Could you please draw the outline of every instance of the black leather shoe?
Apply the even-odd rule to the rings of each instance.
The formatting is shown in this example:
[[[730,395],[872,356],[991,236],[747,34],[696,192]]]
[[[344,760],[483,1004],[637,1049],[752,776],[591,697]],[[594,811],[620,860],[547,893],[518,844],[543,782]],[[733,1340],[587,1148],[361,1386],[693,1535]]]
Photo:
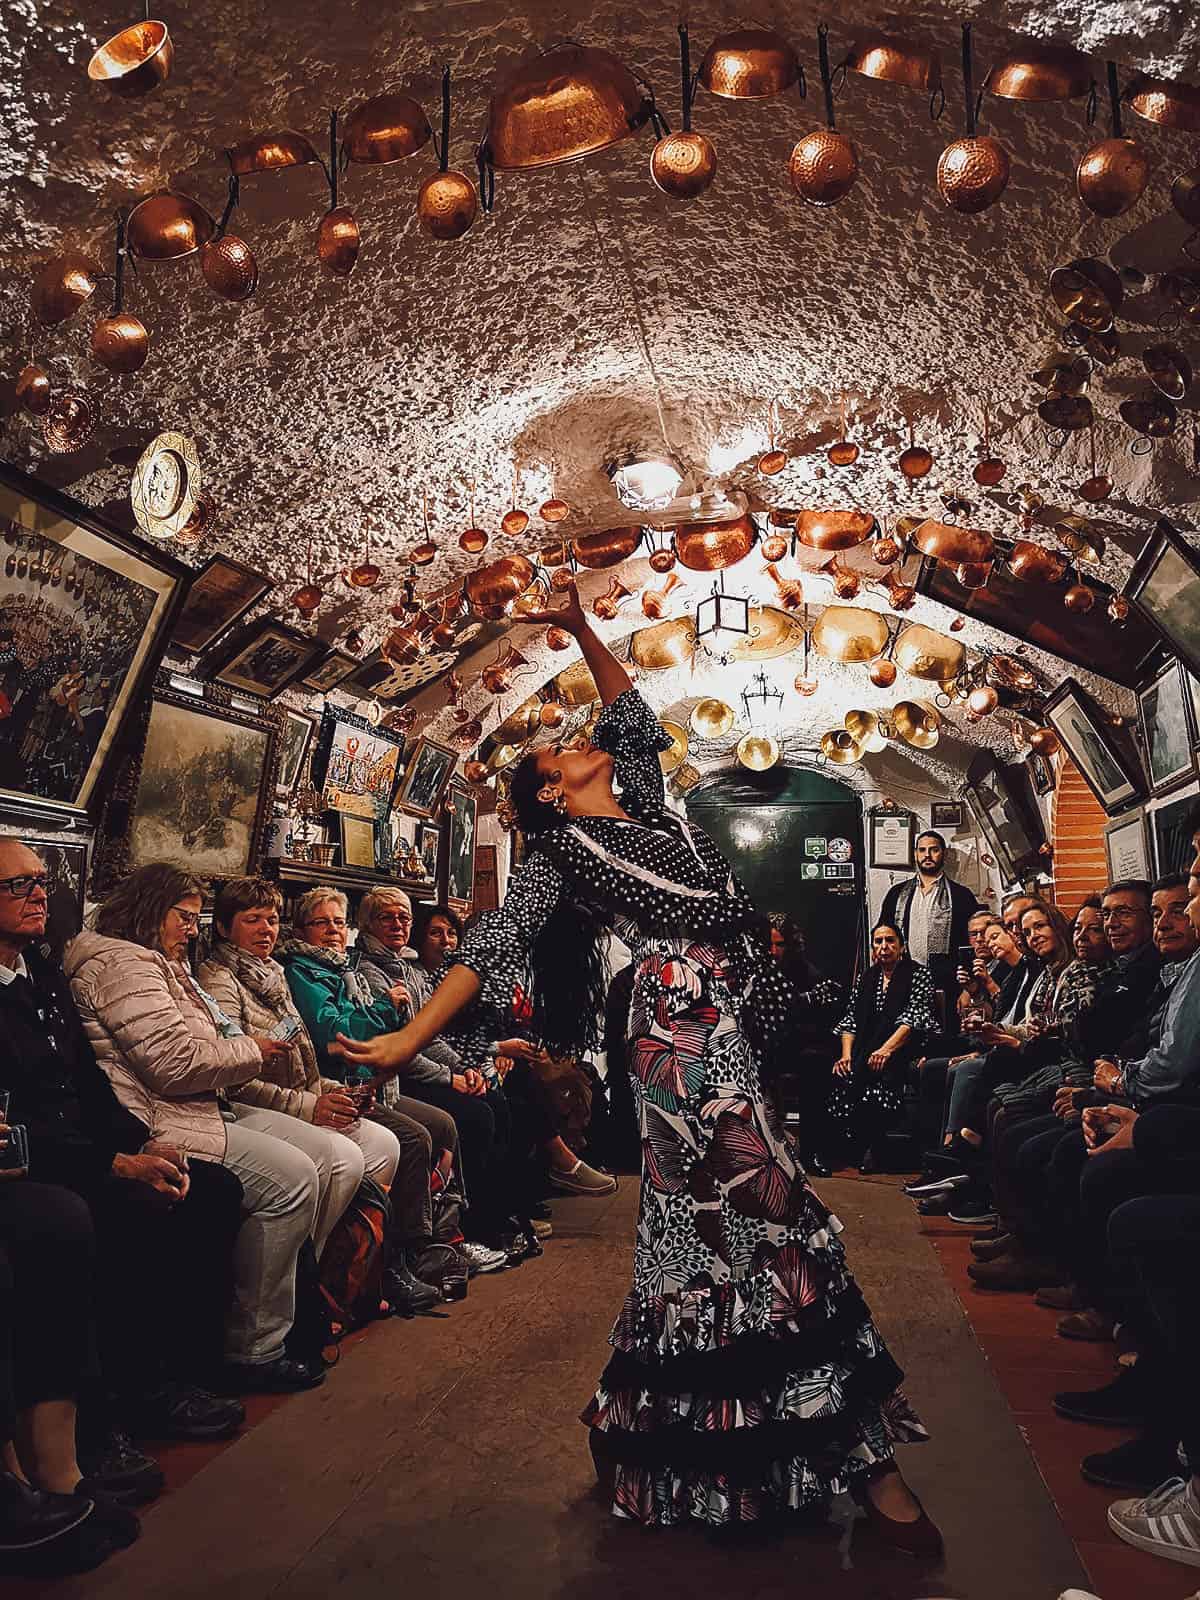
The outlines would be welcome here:
[[[324,1382],[325,1372],[305,1362],[282,1354],[271,1362],[246,1364],[240,1363],[228,1363],[225,1375],[232,1387],[242,1393],[282,1393],[302,1391],[316,1387]]]
[[[140,1537],[141,1525],[137,1515],[91,1479],[82,1477],[76,1486],[74,1496],[94,1505],[93,1517],[103,1528],[107,1536],[122,1549],[133,1544]]]
[[[1169,1479],[1180,1475],[1180,1465],[1175,1445],[1160,1438],[1142,1435],[1106,1451],[1090,1454],[1083,1459],[1080,1470],[1085,1480],[1112,1489],[1147,1494]]]
[[[95,1504],[77,1494],[65,1495],[36,1489],[12,1473],[0,1470],[0,1553],[9,1554],[31,1551],[58,1539],[93,1515]]]
[[[442,1292],[435,1286],[420,1280],[403,1262],[399,1263],[384,1273],[382,1287],[382,1294],[392,1307],[395,1314],[409,1317],[430,1311],[443,1302]]]
[[[153,1501],[165,1488],[165,1476],[155,1461],[135,1446],[127,1434],[115,1429],[105,1437],[79,1450],[79,1467],[85,1478],[96,1485],[122,1506],[133,1507]]]
[[[229,1437],[238,1431],[245,1421],[245,1409],[239,1400],[215,1395],[202,1388],[178,1383],[166,1385],[146,1397],[139,1403],[135,1416],[136,1432],[154,1438],[193,1440],[215,1440]]]
[[[1137,1367],[1123,1369],[1112,1382],[1095,1390],[1061,1392],[1053,1398],[1054,1410],[1060,1415],[1071,1420],[1106,1426],[1141,1426],[1148,1420],[1145,1399],[1145,1381],[1137,1376]]]

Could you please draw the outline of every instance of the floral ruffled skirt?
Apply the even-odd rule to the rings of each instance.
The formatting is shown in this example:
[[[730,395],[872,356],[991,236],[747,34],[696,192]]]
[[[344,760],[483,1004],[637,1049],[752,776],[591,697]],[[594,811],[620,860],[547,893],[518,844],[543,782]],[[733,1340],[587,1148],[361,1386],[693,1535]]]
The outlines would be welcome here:
[[[738,1023],[739,1003],[722,950],[688,941],[655,939],[637,949],[628,1052],[641,1121],[643,1176],[632,1285],[610,1337],[614,1352],[581,1419],[593,1429],[594,1453],[615,1467],[614,1513],[654,1526],[694,1519],[716,1525],[750,1521],[782,1509],[802,1510],[846,1489],[856,1476],[891,1458],[895,1444],[928,1437],[900,1389],[901,1377],[846,1266],[838,1222],[809,1187],[765,1102],[753,1056]]]

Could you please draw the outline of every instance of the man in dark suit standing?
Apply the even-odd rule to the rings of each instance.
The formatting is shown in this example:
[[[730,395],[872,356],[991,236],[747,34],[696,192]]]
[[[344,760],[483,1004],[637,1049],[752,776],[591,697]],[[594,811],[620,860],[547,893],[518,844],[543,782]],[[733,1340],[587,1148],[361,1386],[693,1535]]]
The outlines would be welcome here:
[[[878,921],[894,927],[901,933],[913,961],[930,969],[935,987],[952,996],[956,993],[957,949],[969,943],[968,924],[973,913],[979,909],[975,895],[944,873],[946,846],[943,836],[932,829],[918,834],[914,849],[916,876],[893,886],[885,896]]]

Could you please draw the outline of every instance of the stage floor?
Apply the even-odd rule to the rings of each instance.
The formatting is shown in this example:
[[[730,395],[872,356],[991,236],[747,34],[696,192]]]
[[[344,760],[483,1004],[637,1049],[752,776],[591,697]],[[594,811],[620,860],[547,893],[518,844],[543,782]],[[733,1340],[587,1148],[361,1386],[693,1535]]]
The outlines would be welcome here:
[[[934,1434],[931,1443],[903,1450],[902,1465],[946,1536],[946,1565],[932,1569],[876,1546],[860,1519],[826,1534],[793,1534],[750,1549],[717,1547],[697,1531],[651,1532],[614,1520],[596,1495],[584,1428],[575,1420],[606,1360],[606,1336],[627,1285],[638,1186],[628,1177],[611,1200],[555,1202],[555,1235],[541,1260],[473,1283],[470,1298],[441,1317],[378,1324],[350,1346],[324,1388],[276,1406],[236,1442],[212,1457],[147,1513],[141,1542],[94,1574],[53,1586],[56,1595],[295,1600],[423,1600],[427,1596],[487,1600],[676,1600],[792,1600],[799,1594],[861,1600],[1053,1600],[1067,1586],[1087,1587],[1078,1557],[930,1240],[919,1233],[911,1204],[893,1183],[834,1179],[815,1185],[844,1221],[850,1261],[907,1376],[908,1392]]]

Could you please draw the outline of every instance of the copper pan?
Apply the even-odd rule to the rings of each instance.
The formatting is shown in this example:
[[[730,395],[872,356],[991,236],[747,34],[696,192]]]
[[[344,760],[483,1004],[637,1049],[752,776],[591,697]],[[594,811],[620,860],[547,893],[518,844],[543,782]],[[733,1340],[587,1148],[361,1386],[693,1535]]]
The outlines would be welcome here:
[[[973,135],[955,141],[946,147],[939,158],[936,175],[939,190],[946,205],[962,214],[977,214],[994,203],[1008,186],[1011,168],[1009,155],[997,139],[987,135]]]
[[[1013,545],[1008,564],[1013,576],[1019,580],[1052,584],[1060,583],[1067,574],[1068,564],[1063,556],[1034,541],[1026,540],[1016,540]]]
[[[941,85],[940,59],[937,51],[909,40],[883,34],[875,34],[855,41],[844,63],[848,69],[866,77],[895,84],[929,95],[934,95]]]
[[[629,69],[610,51],[569,43],[528,60],[490,100],[487,145],[492,162],[498,170],[530,170],[586,157],[626,139],[650,119],[651,102]]]
[[[1123,299],[1123,289],[1119,275],[1107,262],[1093,257],[1076,259],[1067,265],[1052,270],[1049,281],[1050,293],[1056,304],[1069,320],[1080,323],[1086,328],[1100,332],[1109,330]]]
[[[1091,369],[1089,362],[1081,357],[1070,360],[1061,355],[1031,374],[1032,380],[1048,390],[1055,396],[1079,396],[1089,388]]]
[[[1102,534],[1095,529],[1087,518],[1073,514],[1067,514],[1060,517],[1054,526],[1054,531],[1063,547],[1077,564],[1097,565],[1103,560],[1106,548],[1106,542]]]
[[[830,126],[815,129],[800,139],[793,148],[789,162],[789,178],[794,190],[808,203],[819,206],[830,206],[843,199],[856,182],[859,172],[859,160],[854,142]]]
[[[1102,332],[1088,329],[1078,322],[1071,322],[1063,331],[1064,341],[1084,350],[1095,363],[1105,366],[1111,366],[1121,357],[1120,337],[1112,327]]]
[[[206,283],[217,295],[234,302],[240,302],[252,296],[257,288],[259,275],[257,261],[249,245],[242,238],[229,234],[206,243],[201,253],[201,271]]]
[[[341,144],[342,163],[389,164],[412,155],[429,142],[433,131],[420,104],[410,96],[397,92],[387,92],[372,97],[358,105],[344,120]]]
[[[1171,190],[1172,203],[1177,213],[1193,227],[1200,228],[1200,168],[1195,168],[1189,172],[1181,174],[1173,180]]]
[[[1071,100],[1087,94],[1092,87],[1094,77],[1091,63],[1087,57],[1072,49],[1051,46],[1027,45],[1021,47],[990,72],[986,84],[987,92],[999,98],[1036,102]]]
[[[798,81],[799,63],[794,49],[782,35],[769,29],[742,28],[726,32],[714,39],[703,59],[698,74],[699,83],[715,95],[733,99],[762,99],[781,94]]]
[[[680,617],[637,631],[631,640],[631,659],[641,669],[647,671],[660,671],[676,668],[690,661],[694,652],[696,637],[694,620],[689,617]]]
[[[1181,349],[1171,343],[1161,343],[1146,348],[1142,354],[1142,361],[1151,382],[1158,391],[1169,399],[1175,401],[1182,401],[1191,385],[1193,373],[1190,362]]]
[[[756,541],[756,528],[749,513],[725,522],[683,524],[675,530],[675,546],[680,564],[692,571],[709,572],[720,570],[734,565],[750,553]]]
[[[252,136],[225,151],[233,176],[242,177],[264,172],[278,172],[300,165],[318,162],[319,158],[313,145],[304,134],[285,129]]]
[[[1140,77],[1131,84],[1125,96],[1131,109],[1142,118],[1162,126],[1189,132],[1200,132],[1200,89],[1182,83],[1150,77]]]
[[[965,647],[958,640],[953,640],[922,624],[913,623],[906,626],[897,638],[892,654],[898,667],[915,677],[931,681],[952,682],[962,672],[966,657]]]
[[[92,357],[109,371],[128,375],[141,369],[148,357],[149,337],[146,327],[137,317],[122,311],[101,319],[94,325],[90,346]]]
[[[897,703],[892,709],[891,724],[897,738],[912,747],[927,750],[935,747],[939,743],[941,718],[936,708],[926,701],[916,700],[905,700]]]
[[[1108,218],[1120,216],[1135,204],[1145,189],[1150,173],[1150,162],[1144,151],[1133,139],[1112,136],[1093,145],[1082,157],[1076,170],[1076,186],[1080,199],[1094,214]]]
[[[1192,324],[1200,323],[1200,273],[1175,270],[1163,275],[1159,282],[1159,287],[1170,303],[1176,307],[1184,319]]]
[[[500,620],[509,614],[514,604],[535,580],[536,570],[533,563],[524,556],[510,555],[492,562],[469,575],[463,582],[464,599],[473,614],[485,620]]]
[[[69,251],[53,257],[43,265],[34,279],[31,295],[32,308],[37,319],[43,326],[54,326],[70,318],[94,292],[98,284],[105,275],[103,267],[91,256],[81,252]]]
[[[889,638],[889,626],[886,618],[877,612],[859,606],[829,605],[824,609],[812,628],[811,645],[816,652],[827,659],[853,663],[873,661],[884,650]]]
[[[795,519],[795,530],[799,542],[810,548],[825,551],[839,551],[857,547],[873,537],[879,527],[872,513],[850,510],[805,510],[798,513]]]
[[[804,641],[805,629],[801,620],[795,613],[771,606],[751,606],[748,613],[749,631],[732,645],[728,653],[732,659],[758,661],[776,659],[800,648]]]
[[[319,226],[316,242],[316,253],[321,265],[334,276],[347,277],[353,269],[359,253],[361,237],[357,222],[352,212],[346,207],[338,206],[325,214]]]
[[[88,63],[88,78],[121,98],[138,98],[150,92],[167,79],[173,66],[174,48],[166,24],[160,21],[147,19],[123,29],[95,51]]]
[[[912,536],[912,542],[922,554],[944,562],[956,565],[973,565],[990,563],[994,556],[994,541],[988,533],[930,519],[921,523]]]
[[[956,566],[954,574],[956,581],[964,588],[970,590],[981,589],[987,587],[995,563],[990,561],[985,563],[966,563]]]
[[[642,530],[640,526],[609,529],[600,532],[579,536],[571,541],[571,548],[578,564],[586,568],[597,570],[615,566],[633,555],[642,540]]]
[[[32,363],[23,368],[17,379],[15,389],[16,398],[26,412],[34,416],[43,416],[49,410],[52,398],[51,380],[46,370]]]
[[[1156,395],[1143,399],[1127,399],[1120,404],[1119,411],[1121,418],[1128,426],[1144,436],[1153,439],[1167,437],[1174,433],[1177,424],[1178,414],[1174,403],[1164,395]]]
[[[169,190],[162,190],[148,196],[132,208],[127,221],[128,248],[133,255],[149,261],[174,261],[183,259],[199,251],[214,235],[216,227],[213,217],[191,197]]]
[[[1040,403],[1037,409],[1040,418],[1051,428],[1071,432],[1084,430],[1093,422],[1094,409],[1090,400],[1085,396],[1075,396],[1060,394]]]

